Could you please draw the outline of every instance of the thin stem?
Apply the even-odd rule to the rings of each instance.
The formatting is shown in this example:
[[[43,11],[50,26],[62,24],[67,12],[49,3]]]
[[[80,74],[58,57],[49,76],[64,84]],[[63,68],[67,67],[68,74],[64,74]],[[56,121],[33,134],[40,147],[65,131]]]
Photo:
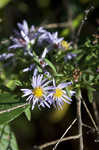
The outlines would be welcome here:
[[[83,150],[83,140],[82,127],[82,123],[81,110],[81,98],[79,96],[77,99],[77,111],[78,125],[78,134],[80,134],[81,135],[79,141],[79,150]]]
[[[79,38],[80,35],[83,27],[85,23],[88,18],[89,13],[94,10],[94,6],[92,6],[88,9],[86,9],[84,13],[85,13],[84,17],[78,29],[76,36],[75,43],[75,47],[77,47],[77,45]]]
[[[84,123],[82,123],[83,126],[87,128],[95,130],[96,129]]]
[[[99,115],[96,104],[96,101],[93,100],[93,103],[92,103],[94,111],[95,118],[96,120],[97,126],[99,126]]]
[[[8,108],[10,109],[0,111],[0,115],[1,114],[12,111],[18,108],[24,107],[28,104],[26,102],[25,104],[19,105],[12,108]]]
[[[94,128],[98,131],[98,129],[96,124],[88,108],[84,100],[82,100],[84,106],[86,110],[86,111],[88,114],[93,124]]]
[[[76,121],[77,120],[76,118],[66,130],[62,136],[58,141],[54,147],[53,150],[56,150],[57,147],[66,134],[70,129]]]
[[[55,23],[42,25],[43,27],[47,29],[56,28],[60,28],[69,27],[70,25],[70,23],[68,22],[63,22],[61,23]]]
[[[56,144],[59,140],[58,138],[58,140],[52,141],[39,146],[34,146],[35,150],[36,149],[42,150],[48,147]],[[70,140],[75,140],[80,138],[80,135],[79,134],[74,136],[69,136],[65,138],[61,139],[60,143],[61,142],[62,142]]]

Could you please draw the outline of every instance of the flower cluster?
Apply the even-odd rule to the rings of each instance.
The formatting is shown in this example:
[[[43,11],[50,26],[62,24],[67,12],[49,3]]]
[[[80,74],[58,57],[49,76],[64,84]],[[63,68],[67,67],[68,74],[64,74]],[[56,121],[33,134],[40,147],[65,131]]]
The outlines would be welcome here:
[[[52,33],[44,29],[43,27],[35,28],[35,26],[33,25],[29,28],[28,24],[26,20],[23,20],[22,25],[21,23],[17,23],[18,28],[19,29],[14,31],[15,34],[16,35],[11,37],[12,45],[8,48],[9,50],[12,49],[20,48],[24,50],[23,51],[24,55],[29,55],[31,57],[32,61],[34,56],[35,50],[34,52],[35,46],[37,50],[35,51],[40,55],[38,56],[39,62],[42,68],[43,68],[48,65],[44,62],[44,60],[47,54],[48,53],[53,50],[57,49],[58,50],[66,50],[71,48],[71,43],[65,41],[63,37],[59,38],[58,36],[58,32]],[[30,65],[23,69],[23,72],[32,71],[36,68],[35,64],[31,63]],[[76,57],[76,54],[71,54],[73,53],[68,52],[64,58],[64,62],[65,61],[75,58],[73,57]]]
[[[28,101],[31,105],[32,103],[32,109],[34,109],[35,105],[38,105],[39,109],[42,105],[42,107],[46,107],[50,108],[51,105],[56,106],[54,107],[61,108],[61,110],[64,103],[64,102],[70,104],[72,100],[71,97],[75,92],[70,90],[70,96],[67,95],[66,88],[67,86],[71,85],[71,82],[65,83],[61,83],[58,85],[56,85],[55,81],[53,78],[52,74],[46,69],[48,64],[47,63],[45,60],[46,54],[51,52],[49,51],[58,50],[64,50],[70,49],[71,43],[66,42],[63,37],[59,38],[58,36],[58,32],[53,33],[49,32],[42,27],[36,28],[35,28],[33,24],[29,29],[29,27],[26,21],[25,20],[21,23],[23,24],[19,23],[17,24],[18,28],[19,29],[15,31],[15,37],[11,37],[11,39],[13,43],[9,48],[10,49],[14,49],[19,48],[23,49],[24,54],[27,55],[31,56],[30,59],[31,62],[36,59],[32,65],[30,62],[26,69],[25,67],[22,72],[33,71],[32,84],[31,83],[32,89],[21,89],[21,90],[24,94],[23,93],[23,97],[27,97],[26,101]],[[41,66],[43,71],[43,74],[39,75],[39,73],[36,62],[37,64],[38,62]],[[71,59],[76,56],[72,55],[74,54],[69,54],[69,52],[66,58],[65,56],[65,61],[67,61],[66,59]],[[53,80],[48,80],[51,79]]]
[[[42,75],[34,75],[32,79],[32,89],[22,89],[20,90],[24,93],[23,97],[27,96],[27,97],[26,101],[30,101],[28,102],[32,104],[32,109],[34,109],[35,105],[38,105],[39,109],[41,107],[39,106],[46,107],[46,105],[49,109],[52,104],[54,106],[62,109],[62,106],[64,103],[65,102],[69,104],[71,104],[72,99],[68,96],[67,95],[66,90],[63,89],[72,84],[70,83],[72,82],[65,83],[61,83],[57,86],[56,86],[54,78],[52,83],[52,80],[49,80]],[[70,95],[73,96],[75,92],[70,90]],[[50,84],[54,83],[53,84],[53,85]]]
[[[34,33],[35,33],[35,27],[33,26],[31,26],[30,30],[27,23],[24,19],[23,24],[19,23],[17,25],[19,29],[19,31],[15,30],[15,36],[17,37],[12,37],[11,40],[13,41],[13,45],[8,48],[10,49],[23,48],[28,50],[30,45],[34,44],[35,40],[36,37]]]
[[[14,33],[15,31],[15,37],[12,36],[11,39],[13,43],[9,48],[10,49],[23,48],[25,52],[28,51],[28,54],[34,55],[33,54],[29,52],[32,51],[32,47],[36,42],[37,46],[41,46],[40,47],[44,45],[45,47],[43,52],[42,57],[45,57],[47,53],[51,50],[56,49],[68,49],[70,45],[71,44],[63,40],[64,39],[63,37],[61,38],[58,37],[58,32],[53,33],[49,32],[41,27],[37,29],[36,29],[33,24],[29,29],[27,22],[24,19],[22,24],[20,23],[17,24],[19,30],[15,30]]]

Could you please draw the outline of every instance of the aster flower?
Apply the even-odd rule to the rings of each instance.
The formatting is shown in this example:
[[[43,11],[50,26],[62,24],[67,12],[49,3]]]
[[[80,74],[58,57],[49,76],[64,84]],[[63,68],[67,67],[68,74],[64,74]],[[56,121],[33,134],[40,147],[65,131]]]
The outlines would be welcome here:
[[[6,54],[8,53],[4,53],[0,55],[0,61],[3,61],[8,59],[14,56],[14,55],[15,54],[11,53]]]
[[[15,31],[15,37],[12,37],[11,39],[13,43],[14,44],[10,46],[9,49],[24,48],[26,50],[30,50],[32,45],[35,43],[36,36],[35,33],[35,27],[32,25],[30,29],[29,28],[27,23],[24,19],[22,24],[20,23],[17,24],[17,25],[19,29],[19,31]]]
[[[54,105],[54,106],[62,109],[62,107],[64,103],[64,102],[70,104],[71,104],[72,99],[69,97],[67,95],[66,91],[63,89],[72,84],[71,82],[64,83],[60,83],[57,87],[54,79],[53,81],[53,85],[54,85],[52,89],[54,90],[52,91],[51,91],[48,97],[48,103],[50,100],[50,103]],[[74,91],[70,91],[70,95],[72,96],[76,93]]]
[[[39,37],[38,42],[40,44],[44,43],[45,42],[51,50],[53,48],[58,48],[59,45],[63,39],[64,38],[58,38],[58,32],[52,33],[45,31],[47,32],[45,32]]]
[[[34,69],[35,65],[36,64],[30,64],[30,66],[26,68],[23,69],[23,73],[24,72],[32,71]]]
[[[38,37],[48,32],[49,31],[46,31],[43,27],[39,27],[36,33],[37,38]]]
[[[51,89],[51,85],[50,87],[49,84],[51,81],[47,81],[47,78],[45,78],[44,80],[43,75],[35,75],[37,76],[33,76],[32,80],[32,84],[31,84],[33,89],[22,89],[20,90],[24,93],[23,97],[28,96],[26,100],[27,101],[29,101],[29,103],[32,103],[32,110],[34,109],[35,105],[38,105],[38,107],[42,106],[43,107],[50,107],[50,105],[47,100],[47,96],[49,95],[46,95],[50,92],[47,92]]]
[[[51,34],[50,32],[48,32],[48,36],[47,40],[50,45],[57,46],[54,48],[57,48],[59,44],[63,39],[64,38],[58,38],[58,32],[56,32]]]
[[[38,32],[39,37],[38,38],[38,46],[47,45],[48,43],[47,44],[48,35],[48,31],[45,30],[45,32]],[[41,35],[41,33],[42,33],[42,34]]]
[[[76,57],[77,55],[78,54],[74,54],[69,52],[70,53],[66,53],[68,54],[64,57],[65,62],[66,61],[70,60]]]
[[[39,45],[44,44],[45,44],[46,47],[45,48],[42,54],[41,58],[43,59],[47,56],[46,55],[50,50],[55,49],[59,49],[61,44],[61,40],[62,42],[63,38],[58,38],[58,32],[52,33],[51,35],[51,33],[46,31],[46,32],[39,37],[38,41]]]

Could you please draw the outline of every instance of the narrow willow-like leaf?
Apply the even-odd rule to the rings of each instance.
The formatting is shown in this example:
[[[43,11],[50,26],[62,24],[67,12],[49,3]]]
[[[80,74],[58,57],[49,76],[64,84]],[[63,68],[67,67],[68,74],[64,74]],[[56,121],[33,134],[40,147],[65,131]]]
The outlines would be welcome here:
[[[24,103],[23,105],[19,105],[19,106],[8,109],[0,111],[0,126],[2,124],[6,124],[10,122],[16,118],[24,112],[25,110],[29,105],[30,104],[26,104],[26,106]]]
[[[15,96],[17,95],[13,95],[9,93],[3,93],[5,94],[0,94],[0,111],[7,110],[13,107],[17,107],[16,106],[26,103],[22,100],[20,100]]]
[[[49,65],[51,69],[56,73],[56,69],[52,62],[47,59],[45,59],[45,61],[48,65],[48,67]]]
[[[15,80],[15,85],[18,86],[22,86],[22,84],[19,80]]]
[[[25,110],[29,105],[30,104],[26,104],[23,100],[20,101],[17,97],[16,99],[16,95],[12,95],[12,94],[7,93],[5,94],[0,95],[0,124],[3,124],[8,123],[16,118],[25,111]]]
[[[25,110],[25,114],[29,122],[31,119],[31,115],[30,106],[28,106]]]
[[[16,99],[16,95],[13,95],[9,93],[3,93],[5,94],[0,94],[0,105],[3,103],[14,103],[19,101],[20,100]]]
[[[15,136],[13,132],[11,130],[9,126],[10,125],[0,125],[0,150],[18,150],[18,148]]]

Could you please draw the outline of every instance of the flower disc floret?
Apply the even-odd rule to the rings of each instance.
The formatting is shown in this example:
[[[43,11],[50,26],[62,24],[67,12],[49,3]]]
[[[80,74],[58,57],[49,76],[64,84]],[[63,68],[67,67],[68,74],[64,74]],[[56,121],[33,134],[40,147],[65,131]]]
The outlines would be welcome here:
[[[55,98],[61,98],[63,94],[62,90],[58,88],[56,88],[54,95]]]
[[[43,89],[40,87],[35,88],[33,91],[32,91],[35,97],[40,98],[43,96]]]
[[[63,40],[62,42],[61,40],[61,45],[65,50],[66,48],[66,50],[70,48],[70,43],[66,42],[68,41]]]

